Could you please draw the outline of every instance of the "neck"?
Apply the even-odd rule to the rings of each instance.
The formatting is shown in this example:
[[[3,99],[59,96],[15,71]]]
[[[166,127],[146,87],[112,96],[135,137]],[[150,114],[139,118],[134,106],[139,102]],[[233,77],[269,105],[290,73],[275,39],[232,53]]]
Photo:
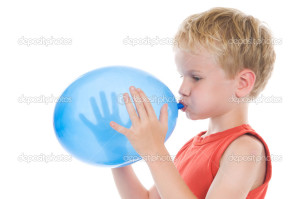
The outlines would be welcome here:
[[[244,104],[240,104],[235,108],[224,114],[220,115],[219,116],[210,118],[209,123],[208,129],[205,135],[206,136],[219,132],[238,126],[243,124],[247,124],[248,122],[248,104],[246,103],[242,103]]]

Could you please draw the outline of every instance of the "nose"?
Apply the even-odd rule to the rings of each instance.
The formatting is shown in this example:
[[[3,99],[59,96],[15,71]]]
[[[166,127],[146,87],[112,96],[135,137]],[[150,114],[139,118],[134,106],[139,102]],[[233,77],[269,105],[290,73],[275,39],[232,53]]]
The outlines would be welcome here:
[[[184,86],[186,85],[182,84],[178,92],[181,96],[188,96],[190,92],[188,88]]]

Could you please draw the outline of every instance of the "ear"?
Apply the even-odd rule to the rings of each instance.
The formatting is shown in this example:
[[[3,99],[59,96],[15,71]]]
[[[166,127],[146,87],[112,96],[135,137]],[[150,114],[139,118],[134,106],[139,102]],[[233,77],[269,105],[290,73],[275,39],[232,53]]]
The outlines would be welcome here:
[[[239,98],[247,96],[251,91],[255,83],[256,77],[255,73],[252,70],[248,69],[242,69],[244,70],[240,71],[236,77],[236,81],[237,85],[235,94],[237,95],[235,96]]]

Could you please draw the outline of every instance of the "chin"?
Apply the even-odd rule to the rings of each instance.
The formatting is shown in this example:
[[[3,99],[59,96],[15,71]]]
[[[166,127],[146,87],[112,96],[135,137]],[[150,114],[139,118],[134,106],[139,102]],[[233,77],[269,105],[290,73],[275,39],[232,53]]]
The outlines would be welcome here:
[[[186,117],[191,120],[204,120],[208,118],[210,117],[208,115],[200,114],[197,115],[193,114],[189,113],[191,112],[186,112]]]
[[[186,112],[186,115],[188,119],[193,120],[203,120],[208,118],[210,118],[204,115],[196,115],[189,113],[191,112]]]

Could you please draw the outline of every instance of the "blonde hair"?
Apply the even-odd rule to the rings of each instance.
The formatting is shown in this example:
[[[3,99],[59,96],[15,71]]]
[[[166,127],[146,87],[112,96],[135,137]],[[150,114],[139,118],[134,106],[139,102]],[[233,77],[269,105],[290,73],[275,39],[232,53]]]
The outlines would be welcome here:
[[[264,89],[271,75],[276,56],[273,45],[273,39],[270,30],[260,21],[252,16],[247,15],[236,9],[217,7],[199,14],[194,14],[185,19],[180,26],[178,31],[175,36],[174,41],[174,49],[177,48],[185,50],[195,54],[203,47],[214,54],[217,62],[221,65],[223,69],[229,78],[234,78],[237,73],[246,68],[251,70],[255,73],[256,77],[255,83],[249,97],[257,97],[260,92]]]

